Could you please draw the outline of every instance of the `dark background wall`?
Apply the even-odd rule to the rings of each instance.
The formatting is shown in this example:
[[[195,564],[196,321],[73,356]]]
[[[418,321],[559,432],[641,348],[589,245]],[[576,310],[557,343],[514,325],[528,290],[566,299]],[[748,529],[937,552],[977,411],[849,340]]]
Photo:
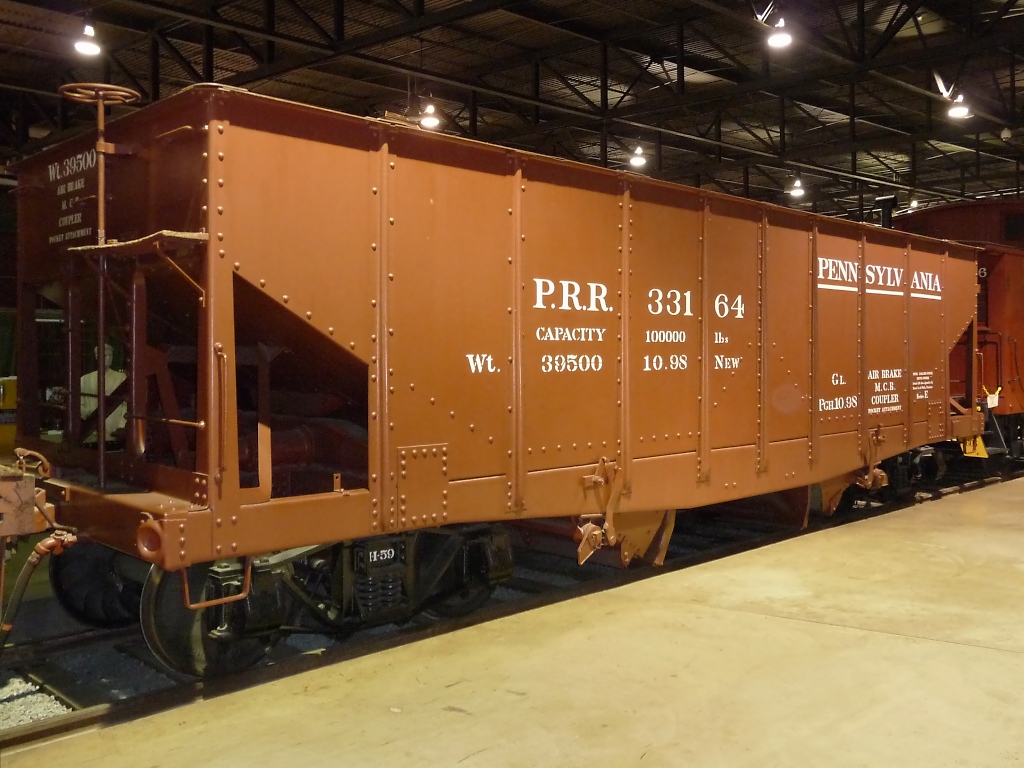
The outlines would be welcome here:
[[[0,187],[0,376],[10,376],[15,374],[14,365],[16,288],[16,199],[11,187]]]

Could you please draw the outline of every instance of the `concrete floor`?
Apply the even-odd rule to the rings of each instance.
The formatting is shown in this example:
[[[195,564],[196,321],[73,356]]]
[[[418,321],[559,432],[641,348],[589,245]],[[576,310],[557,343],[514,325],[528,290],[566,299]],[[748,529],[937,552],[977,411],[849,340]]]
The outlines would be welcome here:
[[[335,766],[640,766],[814,766],[1024,766],[1024,480],[969,493],[497,621],[108,729],[3,754],[2,768],[25,766],[203,766],[300,765],[304,768]]]

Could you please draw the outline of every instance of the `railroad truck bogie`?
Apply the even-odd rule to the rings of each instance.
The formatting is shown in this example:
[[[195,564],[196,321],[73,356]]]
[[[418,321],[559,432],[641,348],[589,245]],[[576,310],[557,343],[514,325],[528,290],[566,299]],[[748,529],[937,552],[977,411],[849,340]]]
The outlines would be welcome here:
[[[259,662],[285,632],[316,631],[342,640],[362,629],[420,618],[427,620],[459,616],[476,609],[489,598],[497,583],[511,575],[512,554],[508,536],[501,526],[484,524],[423,531],[299,549],[248,559],[233,559],[192,565],[180,572],[167,572],[153,565],[142,591],[140,616],[144,635],[153,653],[174,672],[195,677],[214,677],[235,672]]]

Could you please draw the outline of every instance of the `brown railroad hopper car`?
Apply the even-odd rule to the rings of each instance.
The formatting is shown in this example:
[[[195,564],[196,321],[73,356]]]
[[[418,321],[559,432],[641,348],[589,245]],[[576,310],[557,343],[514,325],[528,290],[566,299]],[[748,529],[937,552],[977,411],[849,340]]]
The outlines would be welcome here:
[[[19,181],[19,445],[45,457],[53,471],[38,480],[58,522],[88,541],[51,560],[51,575],[60,592],[83,580],[118,581],[117,610],[90,616],[86,598],[64,597],[87,621],[126,620],[139,594],[122,589],[132,570],[115,551],[152,565],[141,599],[146,638],[170,665],[199,675],[244,665],[282,621],[281,585],[325,623],[419,609],[449,612],[474,604],[509,567],[508,541],[494,524],[553,517],[576,518],[582,558],[599,546],[618,546],[623,560],[663,558],[676,510],[796,488],[885,482],[878,463],[917,446],[981,433],[974,376],[976,268],[973,248],[808,214],[213,86],[198,86],[115,121],[105,130],[106,242],[98,245],[96,136],[82,136],[24,162]],[[967,376],[950,383],[957,355]],[[192,621],[209,629],[196,647]]]
[[[1021,366],[1024,361],[1024,217],[1024,200],[994,200],[948,205],[910,212],[895,219],[894,224],[899,230],[967,243],[978,247],[978,330],[979,382],[982,388],[982,406],[986,416],[985,446],[989,454],[1024,458],[1024,384],[1021,379]]]

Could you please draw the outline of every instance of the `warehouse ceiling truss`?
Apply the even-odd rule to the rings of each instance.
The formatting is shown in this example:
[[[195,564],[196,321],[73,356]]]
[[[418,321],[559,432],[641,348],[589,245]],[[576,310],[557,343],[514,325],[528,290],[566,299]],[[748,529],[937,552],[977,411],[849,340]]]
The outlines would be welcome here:
[[[1021,194],[1024,28],[1024,0],[752,2],[719,0],[120,0],[0,2],[0,159],[8,163],[92,125],[92,111],[60,100],[56,90],[64,83],[103,81],[135,89],[148,104],[197,82],[214,82],[367,116],[416,121],[429,103],[447,133],[852,219],[871,220],[878,215],[877,198],[896,194],[902,206]],[[90,59],[74,49],[87,23],[101,52]],[[784,30],[793,42],[782,49],[767,44],[769,32]]]

